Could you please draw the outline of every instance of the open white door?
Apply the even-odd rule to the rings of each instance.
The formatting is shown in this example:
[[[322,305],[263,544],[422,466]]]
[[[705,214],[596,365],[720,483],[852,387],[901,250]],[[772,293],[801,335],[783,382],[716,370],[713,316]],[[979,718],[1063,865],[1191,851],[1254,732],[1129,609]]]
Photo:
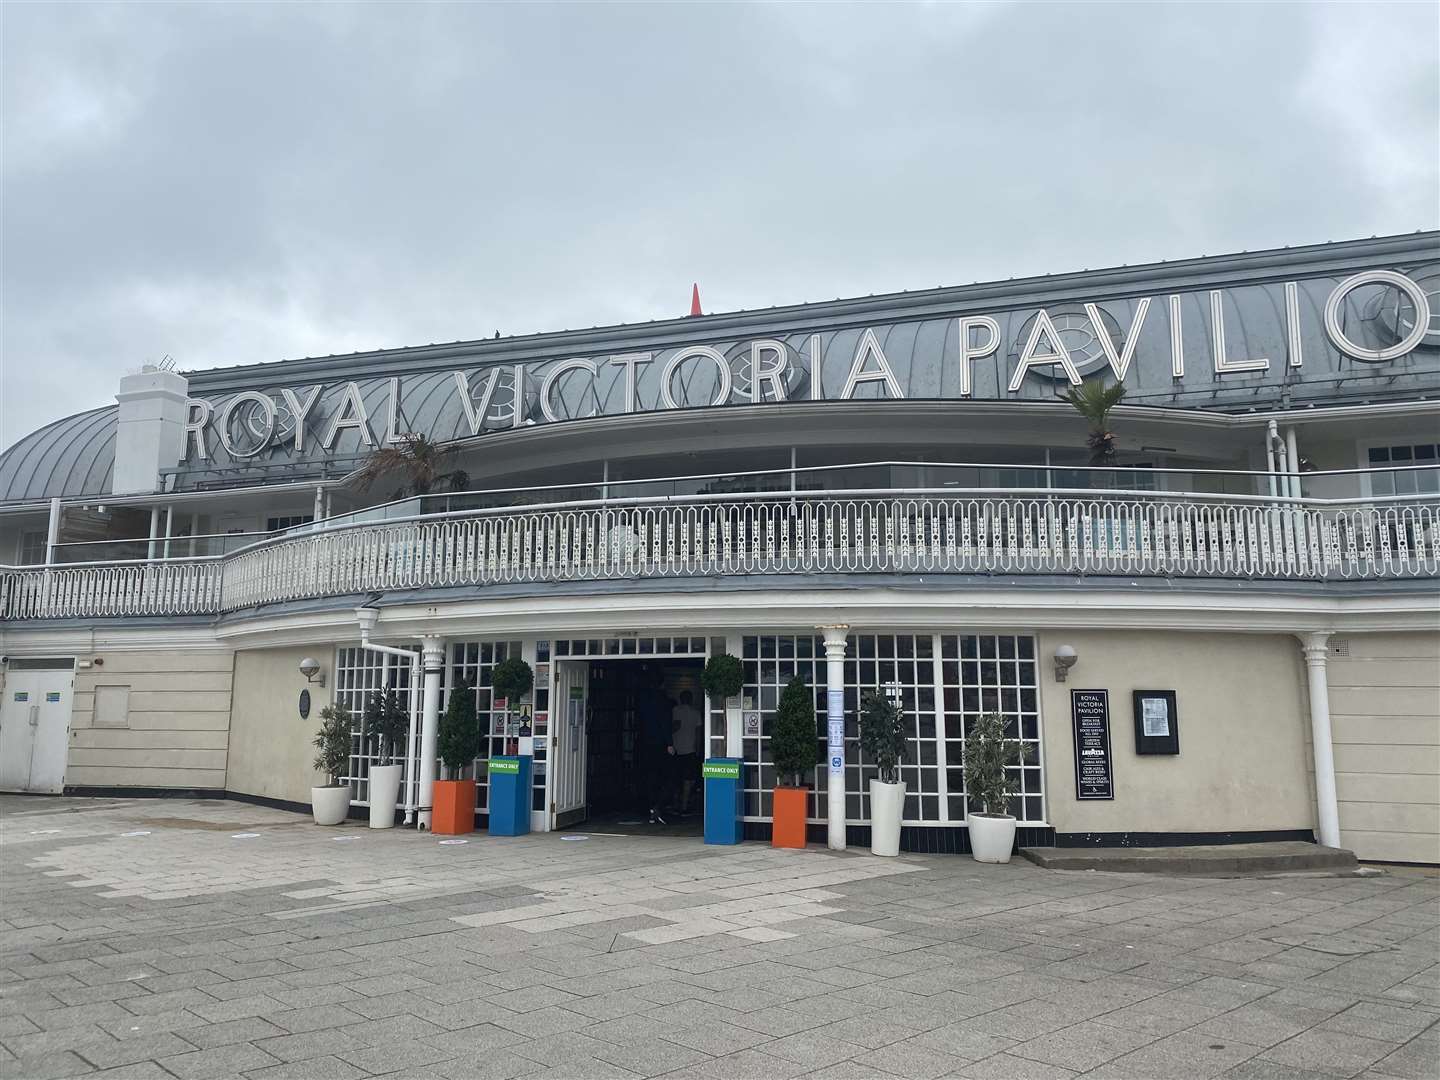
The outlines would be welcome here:
[[[549,767],[551,771],[552,828],[562,828],[584,820],[588,815],[586,788],[588,737],[588,686],[589,664],[585,661],[557,661],[557,682],[551,720],[554,735],[552,756]]]

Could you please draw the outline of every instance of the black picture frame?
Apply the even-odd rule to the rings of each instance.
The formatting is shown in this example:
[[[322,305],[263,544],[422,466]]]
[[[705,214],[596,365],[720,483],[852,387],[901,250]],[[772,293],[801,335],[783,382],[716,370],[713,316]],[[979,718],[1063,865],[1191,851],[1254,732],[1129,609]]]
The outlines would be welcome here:
[[[1177,692],[1173,690],[1134,690],[1133,695],[1133,708],[1136,754],[1141,755],[1179,755]],[[1147,714],[1151,717],[1148,734],[1146,720]],[[1156,728],[1163,722],[1163,733]],[[1163,721],[1159,718],[1163,710]]]

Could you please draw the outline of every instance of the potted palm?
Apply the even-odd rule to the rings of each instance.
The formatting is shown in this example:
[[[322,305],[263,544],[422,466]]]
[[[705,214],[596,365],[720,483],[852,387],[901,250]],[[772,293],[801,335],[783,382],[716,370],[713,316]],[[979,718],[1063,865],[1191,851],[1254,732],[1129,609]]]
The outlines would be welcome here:
[[[376,758],[369,770],[370,828],[392,828],[404,766],[395,760],[396,747],[403,742],[408,731],[409,718],[405,709],[401,706],[396,688],[392,686],[386,691],[376,690],[368,697],[364,711],[365,729],[375,740]]]
[[[1112,409],[1122,401],[1126,394],[1126,388],[1120,383],[1108,384],[1099,380],[1068,388],[1062,396],[1091,426],[1086,441],[1091,453],[1091,466],[1113,467],[1116,461],[1115,436],[1109,429],[1109,416]]]
[[[771,756],[780,781],[773,791],[772,826],[772,845],[776,847],[803,848],[806,844],[808,791],[804,781],[819,759],[814,692],[801,676],[790,679],[781,695],[770,737]]]
[[[453,835],[468,834],[474,830],[476,801],[475,779],[462,776],[465,770],[473,764],[479,752],[480,741],[474,685],[462,679],[450,692],[446,708],[440,718],[437,734],[437,751],[448,777],[434,782],[431,830],[435,833]]]
[[[983,862],[1004,863],[1010,860],[1014,845],[1016,819],[1009,812],[1009,801],[1015,793],[1009,769],[1028,760],[1030,748],[1019,740],[1006,737],[1006,721],[999,713],[982,714],[975,722],[965,740],[964,751],[964,772],[969,805],[978,808],[967,812],[967,825],[974,860]]]
[[[313,768],[327,777],[327,784],[312,787],[312,812],[317,825],[336,825],[344,821],[348,815],[350,796],[350,786],[342,780],[348,769],[352,742],[350,714],[341,704],[332,703],[322,708],[319,714],[321,725],[313,741],[317,751],[312,763]]]
[[[878,856],[898,856],[905,785],[901,780],[899,765],[906,751],[906,734],[903,712],[889,696],[869,690],[864,696],[860,717],[860,736],[861,748],[866,758],[875,764],[878,775],[869,781],[871,820],[871,852]]]

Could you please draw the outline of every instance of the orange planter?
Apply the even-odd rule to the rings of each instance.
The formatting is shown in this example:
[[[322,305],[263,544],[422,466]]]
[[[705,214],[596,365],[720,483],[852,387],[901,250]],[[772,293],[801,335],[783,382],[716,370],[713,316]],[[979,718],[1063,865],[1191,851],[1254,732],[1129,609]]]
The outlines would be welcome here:
[[[772,846],[784,848],[804,848],[806,844],[808,788],[776,787],[773,792]]]
[[[476,784],[473,779],[461,780],[437,780],[434,785],[431,830],[435,834],[462,835],[475,831]]]

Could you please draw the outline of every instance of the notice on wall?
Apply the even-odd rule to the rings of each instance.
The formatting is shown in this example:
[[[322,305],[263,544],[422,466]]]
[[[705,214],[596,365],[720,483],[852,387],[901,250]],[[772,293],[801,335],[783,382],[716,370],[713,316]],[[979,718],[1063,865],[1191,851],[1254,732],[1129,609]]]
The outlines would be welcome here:
[[[1169,709],[1167,699],[1159,697],[1149,697],[1141,699],[1143,734],[1148,737],[1164,737],[1170,735]]]
[[[844,723],[843,690],[831,689],[827,691],[827,743],[828,771],[830,776],[844,776]]]
[[[1077,800],[1112,800],[1114,796],[1113,772],[1110,740],[1108,690],[1071,690]]]
[[[759,737],[761,734],[761,714],[757,711],[743,712],[743,735],[746,737]]]

